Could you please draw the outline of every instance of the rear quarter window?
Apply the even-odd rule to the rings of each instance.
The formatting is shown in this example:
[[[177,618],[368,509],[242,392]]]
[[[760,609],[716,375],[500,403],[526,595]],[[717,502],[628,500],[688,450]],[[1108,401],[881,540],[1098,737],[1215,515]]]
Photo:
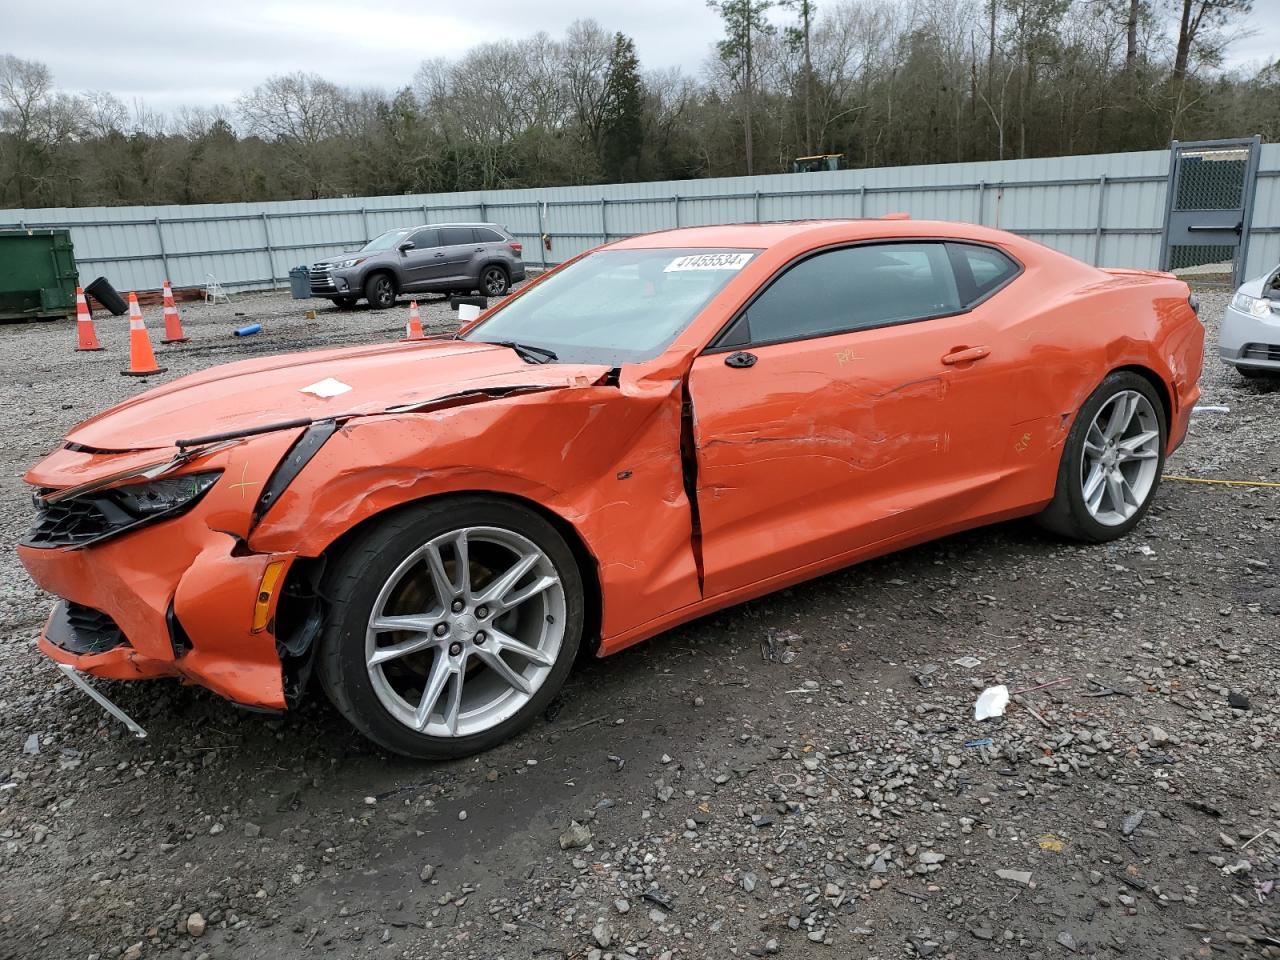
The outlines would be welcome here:
[[[949,243],[948,247],[961,289],[964,295],[965,307],[971,306],[998,290],[1020,272],[1021,266],[1001,251],[991,247],[962,243]]]
[[[475,242],[475,229],[470,227],[444,227],[440,229],[441,245],[445,246],[467,244]]]
[[[475,228],[477,242],[487,242],[485,243],[498,242],[505,243],[507,239],[495,230],[488,228]]]

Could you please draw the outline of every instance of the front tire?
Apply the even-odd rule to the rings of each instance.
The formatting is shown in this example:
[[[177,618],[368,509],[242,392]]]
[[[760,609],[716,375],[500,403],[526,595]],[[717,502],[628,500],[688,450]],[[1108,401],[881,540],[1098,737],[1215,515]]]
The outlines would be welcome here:
[[[391,276],[385,273],[377,273],[372,275],[366,280],[364,288],[365,296],[372,308],[378,310],[387,309],[394,305],[396,297],[396,291],[394,282]]]
[[[1067,538],[1096,543],[1111,541],[1125,535],[1139,523],[1148,510],[1158,488],[1163,471],[1168,428],[1163,406],[1151,383],[1136,373],[1120,370],[1109,375],[1080,408],[1063,449],[1053,500],[1037,519],[1042,526]]]
[[[332,610],[321,641],[317,665],[324,688],[337,708],[361,733],[388,750],[422,759],[451,759],[487,750],[525,728],[546,708],[567,677],[581,642],[584,606],[582,580],[569,545],[549,522],[524,507],[493,497],[468,497],[445,499],[397,512],[372,526],[344,550],[325,579]]]

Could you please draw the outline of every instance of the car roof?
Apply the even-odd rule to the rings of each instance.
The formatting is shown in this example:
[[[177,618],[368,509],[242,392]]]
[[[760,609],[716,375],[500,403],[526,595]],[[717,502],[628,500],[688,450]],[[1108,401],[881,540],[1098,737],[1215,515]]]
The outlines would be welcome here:
[[[440,223],[422,224],[414,226],[394,229],[399,230],[407,230],[414,231],[422,229],[446,227],[486,227],[501,230],[506,230],[501,225],[491,222],[449,222],[447,223]]]
[[[611,247],[626,249],[648,249],[669,247],[766,249],[783,243],[796,242],[801,246],[808,240],[814,244],[884,238],[935,237],[977,240],[981,242],[1005,244],[1015,240],[1014,236],[1002,231],[967,223],[944,221],[912,220],[900,214],[884,218],[833,220],[807,220],[745,224],[687,227],[648,233],[618,241]]]

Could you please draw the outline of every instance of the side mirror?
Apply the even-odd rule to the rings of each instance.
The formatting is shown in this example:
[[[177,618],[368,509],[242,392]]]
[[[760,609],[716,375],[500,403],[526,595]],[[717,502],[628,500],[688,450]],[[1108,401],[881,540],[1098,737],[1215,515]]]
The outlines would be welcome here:
[[[415,248],[416,244],[412,241],[406,241],[399,245],[399,249],[402,253]]]

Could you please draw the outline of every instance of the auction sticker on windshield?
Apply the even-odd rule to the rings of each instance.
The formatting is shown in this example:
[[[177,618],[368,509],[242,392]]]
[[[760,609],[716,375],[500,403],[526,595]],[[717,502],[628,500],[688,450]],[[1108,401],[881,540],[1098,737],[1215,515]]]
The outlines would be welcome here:
[[[750,253],[713,253],[681,256],[675,259],[664,268],[664,272],[672,272],[702,270],[727,270],[736,271],[742,269],[754,255]]]

